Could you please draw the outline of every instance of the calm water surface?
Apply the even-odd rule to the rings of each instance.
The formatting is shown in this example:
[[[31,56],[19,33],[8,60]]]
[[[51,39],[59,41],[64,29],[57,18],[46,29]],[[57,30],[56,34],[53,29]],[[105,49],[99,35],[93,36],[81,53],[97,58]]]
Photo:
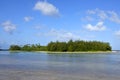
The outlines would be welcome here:
[[[51,54],[39,52],[15,52],[1,51],[0,54],[0,80],[120,80],[120,53],[118,52],[119,53],[99,54],[90,54],[86,53],[82,54]]]

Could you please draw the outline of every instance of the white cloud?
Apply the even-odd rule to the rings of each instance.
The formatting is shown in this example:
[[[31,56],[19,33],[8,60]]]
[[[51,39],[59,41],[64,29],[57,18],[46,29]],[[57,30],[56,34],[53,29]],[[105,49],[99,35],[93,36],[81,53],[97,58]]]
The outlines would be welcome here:
[[[34,26],[35,29],[38,30],[47,30],[47,27],[43,24],[38,25]]]
[[[118,23],[120,24],[120,18],[118,14],[119,13],[117,13],[113,11],[108,11],[97,9],[93,10],[87,10],[87,14],[91,17],[95,18],[99,21],[103,20],[101,21],[106,20],[108,20],[113,22]]]
[[[89,10],[88,9],[87,14],[91,15],[95,15],[99,17],[100,20],[105,20],[107,17],[108,19],[108,17],[107,13],[103,10],[97,9],[93,10]]]
[[[81,19],[83,21],[94,21],[95,19],[90,16],[87,16]]]
[[[118,31],[117,32],[116,30],[115,35],[120,37],[120,30]]]
[[[112,11],[108,11],[109,15],[110,15],[109,18],[111,21],[115,22],[120,24],[120,18],[118,14],[116,12]]]
[[[39,30],[43,28],[42,26],[35,26],[35,29]]]
[[[99,19],[104,20],[108,18],[108,16],[106,12],[102,10],[96,9],[97,13],[97,15],[101,18]]]
[[[27,16],[23,18],[25,19],[24,20],[27,22],[31,21],[33,18],[34,17]]]
[[[88,24],[84,27],[88,30],[91,31],[102,31],[106,30],[106,27],[105,27],[103,22],[98,22],[95,26],[90,24]]]
[[[92,10],[87,10],[87,13],[90,14],[96,14],[96,11]]]
[[[71,32],[60,30],[51,29],[46,35],[47,36],[51,36],[55,38],[57,40],[66,41],[71,39],[76,40],[81,38],[77,35]]]
[[[16,29],[16,25],[13,24],[9,21],[5,21],[7,22],[3,22],[2,25],[3,27],[6,32],[11,33]]]
[[[52,4],[45,1],[39,1],[35,4],[34,9],[35,10],[37,10],[41,12],[42,14],[50,16],[59,16],[59,10]]]

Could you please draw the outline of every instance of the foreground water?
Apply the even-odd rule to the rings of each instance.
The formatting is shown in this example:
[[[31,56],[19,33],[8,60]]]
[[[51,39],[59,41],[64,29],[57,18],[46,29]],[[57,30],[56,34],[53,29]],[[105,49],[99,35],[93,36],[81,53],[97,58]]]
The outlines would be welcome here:
[[[1,51],[0,54],[0,80],[120,80],[120,53],[115,53],[103,54],[90,54],[86,53],[82,54],[51,54],[36,52],[13,52]]]

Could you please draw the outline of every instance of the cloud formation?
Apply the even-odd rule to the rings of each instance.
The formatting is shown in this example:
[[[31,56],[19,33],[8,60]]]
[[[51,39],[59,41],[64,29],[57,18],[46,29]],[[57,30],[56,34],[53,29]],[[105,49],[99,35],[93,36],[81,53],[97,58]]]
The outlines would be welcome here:
[[[108,17],[107,13],[103,10],[97,9],[93,10],[88,10],[87,13],[91,15],[95,15],[99,17],[100,20],[105,20],[107,17],[108,19]]]
[[[97,17],[97,18],[99,21],[103,20],[101,21],[105,20],[108,20],[112,22],[114,22],[120,24],[120,18],[118,14],[119,13],[117,13],[114,11],[108,11],[97,9],[93,10],[87,10],[87,15],[88,13],[87,17],[89,14],[90,17],[94,17],[92,16]]]
[[[45,1],[39,1],[35,4],[34,9],[35,10],[36,10],[40,11],[43,15],[52,16],[59,16],[59,10],[52,4]]]
[[[34,17],[27,16],[25,18],[24,16],[24,21],[27,22],[31,21],[33,18]]]
[[[119,15],[115,12],[114,11],[110,11],[108,12],[110,16],[109,19],[110,20],[112,21],[120,24],[120,19]]]
[[[2,23],[2,25],[5,31],[11,34],[11,32],[12,34],[15,29],[16,31],[16,25],[10,22],[10,21],[6,21]]]
[[[57,40],[63,41],[67,41],[71,39],[76,40],[81,38],[77,35],[71,32],[60,30],[51,29],[46,35],[47,36],[51,36],[55,38]]]
[[[117,32],[116,30],[115,35],[120,37],[120,30],[118,31]]]
[[[90,31],[102,31],[106,30],[106,28],[103,22],[98,22],[96,25],[88,24],[85,26],[86,29]]]

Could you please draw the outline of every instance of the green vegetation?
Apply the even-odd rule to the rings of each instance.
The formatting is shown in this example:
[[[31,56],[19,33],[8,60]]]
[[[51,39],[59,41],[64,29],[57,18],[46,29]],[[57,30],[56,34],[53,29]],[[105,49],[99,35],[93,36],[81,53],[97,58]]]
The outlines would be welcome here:
[[[31,45],[29,44],[22,46],[15,45],[11,45],[9,49],[9,50],[14,51],[14,50],[19,51],[46,51],[47,50],[46,46],[42,46],[39,44],[34,45],[34,44]]]
[[[17,45],[11,45],[9,49],[10,50],[21,50],[21,47]]]
[[[109,43],[102,42],[96,41],[79,41],[81,40],[73,41],[71,40],[66,43],[67,42],[57,42],[59,41],[55,42],[50,42],[47,47],[47,50],[50,51],[56,51],[63,52],[68,51],[68,52],[83,51],[111,51],[111,45],[110,47]]]
[[[35,44],[29,45],[29,44],[22,46],[15,45],[11,45],[9,50],[13,50],[14,52],[14,50],[29,51],[49,51],[64,52],[72,52],[87,51],[111,51],[111,47],[109,43],[97,41],[87,41],[79,40],[75,41],[71,40],[67,42],[59,42],[59,41],[47,43],[49,44],[46,46],[42,46],[39,44],[33,45]]]

